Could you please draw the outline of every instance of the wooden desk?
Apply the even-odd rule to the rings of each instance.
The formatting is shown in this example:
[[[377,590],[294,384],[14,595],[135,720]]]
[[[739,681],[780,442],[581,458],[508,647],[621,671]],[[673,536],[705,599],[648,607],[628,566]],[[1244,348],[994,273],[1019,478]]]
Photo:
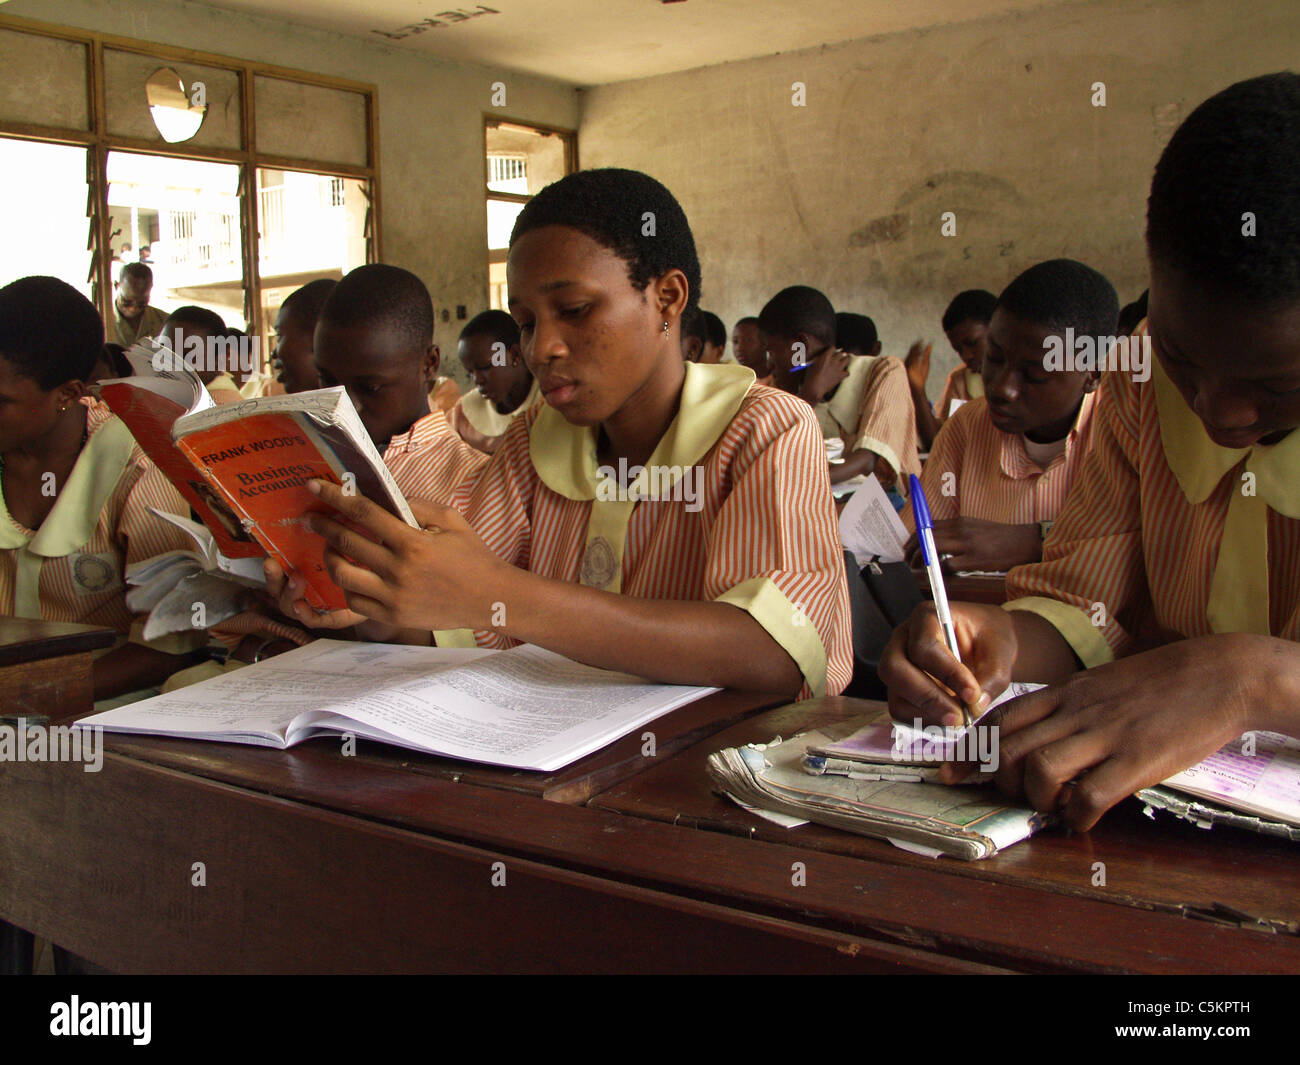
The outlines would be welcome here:
[[[1300,970],[1300,939],[1190,921],[1173,910],[1174,901],[1222,901],[1272,916],[1294,915],[1299,897],[1293,851],[1265,840],[1205,839],[1189,826],[1139,823],[1149,836],[1119,826],[1084,837],[1043,837],[985,863],[928,862],[872,841],[806,828],[788,832],[719,805],[691,764],[725,742],[791,732],[808,714],[778,709],[622,781],[585,806],[549,801],[527,791],[458,782],[418,769],[403,751],[344,758],[335,743],[317,739],[287,752],[237,746],[133,738],[110,741],[102,773],[86,774],[77,766],[40,763],[0,764],[0,854],[0,915],[115,971],[907,972]],[[1109,888],[1091,888],[1092,862],[1106,861]],[[832,703],[813,710],[830,716],[858,709]]]
[[[1289,924],[1300,934],[1300,852],[1293,843],[1222,829],[1207,832],[1163,814],[1148,820],[1136,799],[1113,810],[1087,835],[1051,829],[984,861],[933,860],[913,855],[889,844],[812,824],[789,830],[750,814],[713,792],[704,765],[709,754],[721,747],[768,740],[860,714],[881,704],[830,698],[778,709],[753,719],[597,797],[593,807],[656,821],[801,848],[809,852],[851,856],[871,865],[927,873],[931,889],[963,896],[977,884],[1037,894],[1036,914],[1022,932],[1028,944],[1047,932],[1045,914],[1060,911],[1066,900],[1090,900],[1107,909],[1101,924],[1075,928],[1074,952],[1060,960],[1089,968],[1087,938],[1116,936],[1127,941],[1125,968],[1171,972],[1181,964],[1151,945],[1146,936],[1160,914],[1206,914],[1218,902],[1255,917]],[[1218,954],[1200,957],[1201,971],[1265,971],[1279,963],[1284,971],[1300,972],[1300,935],[1225,928]],[[1192,916],[1174,918],[1185,923],[1185,948],[1193,952],[1206,924]],[[915,929],[928,931],[936,916],[917,915]],[[1057,933],[1070,932],[1053,917]]]
[[[69,623],[0,617],[0,710],[5,716],[46,717],[54,719],[88,713],[93,705],[92,651],[111,646],[117,638],[114,630]]]

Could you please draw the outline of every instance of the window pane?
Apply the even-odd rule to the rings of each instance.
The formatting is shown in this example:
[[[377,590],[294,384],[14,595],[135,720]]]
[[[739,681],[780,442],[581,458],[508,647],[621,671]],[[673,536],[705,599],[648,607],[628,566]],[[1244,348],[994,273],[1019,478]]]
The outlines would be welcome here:
[[[89,128],[87,101],[87,46],[78,42],[60,40],[0,28],[0,69],[5,70],[0,82],[0,119],[68,129],[85,130]]]
[[[92,291],[88,279],[92,255],[88,249],[89,224],[87,214],[86,149],[0,137],[0,197],[7,206],[5,214],[6,237],[0,244],[0,285],[34,274],[57,276],[90,297]]]
[[[499,201],[488,199],[487,204],[488,232],[489,250],[503,250],[508,248],[510,235],[517,217],[525,205],[508,201]]]
[[[166,312],[190,304],[206,307],[219,314],[228,326],[245,329],[237,165],[111,151],[107,163],[109,185],[110,243],[115,263],[134,260],[148,261],[155,276],[151,304]]]
[[[170,68],[180,76],[185,94],[193,101],[207,103],[201,127],[186,143],[193,146],[206,146],[237,149],[241,147],[240,95],[238,74],[230,70],[106,49],[104,55],[106,113],[108,132],[114,135],[164,143],[152,117],[146,92],[146,81],[159,69]]]
[[[263,154],[318,162],[364,166],[368,164],[368,127],[365,95],[353,92],[259,76],[254,79],[257,150]]]
[[[566,140],[558,134],[532,130],[522,126],[507,125],[486,128],[486,143],[489,191],[531,195],[565,175],[567,163]]]
[[[293,291],[315,278],[338,278],[367,261],[366,221],[369,205],[364,182],[312,173],[261,168],[257,171],[259,246],[259,274],[262,296],[265,351],[270,349],[272,327],[280,304]]]

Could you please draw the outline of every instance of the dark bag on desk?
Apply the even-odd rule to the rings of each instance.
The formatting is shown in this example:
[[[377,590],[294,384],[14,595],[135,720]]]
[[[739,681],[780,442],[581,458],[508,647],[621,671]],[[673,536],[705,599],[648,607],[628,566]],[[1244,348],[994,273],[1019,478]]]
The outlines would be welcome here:
[[[907,563],[902,561],[881,563],[874,560],[861,569],[861,577],[876,606],[890,624],[891,629],[905,621],[924,600],[916,578]]]
[[[845,694],[861,698],[883,698],[885,693],[876,673],[881,657],[895,627],[909,616],[922,599],[915,578],[905,562],[883,563],[872,561],[860,570],[851,552],[845,551],[851,616],[854,659],[854,677]]]

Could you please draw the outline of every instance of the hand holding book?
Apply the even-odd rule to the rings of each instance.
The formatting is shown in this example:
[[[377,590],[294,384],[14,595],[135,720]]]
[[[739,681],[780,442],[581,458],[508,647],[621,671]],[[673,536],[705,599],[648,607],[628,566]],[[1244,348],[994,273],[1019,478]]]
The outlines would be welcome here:
[[[421,528],[415,530],[360,495],[346,495],[337,485],[313,480],[308,489],[338,512],[338,517],[316,512],[307,518],[308,527],[326,541],[324,562],[327,573],[343,591],[347,608],[318,615],[301,595],[302,580],[295,574],[287,581],[267,567],[268,587],[278,596],[281,610],[310,627],[337,629],[369,619],[400,628],[431,629],[492,628],[493,601],[499,597],[486,590],[501,587],[516,570],[492,554],[457,510],[414,499],[409,505]]]

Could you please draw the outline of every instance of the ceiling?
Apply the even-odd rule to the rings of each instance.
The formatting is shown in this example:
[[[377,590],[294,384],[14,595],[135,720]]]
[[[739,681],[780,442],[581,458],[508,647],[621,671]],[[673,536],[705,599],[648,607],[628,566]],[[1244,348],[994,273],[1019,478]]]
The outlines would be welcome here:
[[[996,16],[1011,12],[1065,4],[1073,0],[684,0],[666,4],[658,0],[493,0],[489,3],[468,3],[457,0],[201,0],[209,5],[330,30],[450,60],[470,61],[538,75],[584,86],[623,81],[849,40]]]

